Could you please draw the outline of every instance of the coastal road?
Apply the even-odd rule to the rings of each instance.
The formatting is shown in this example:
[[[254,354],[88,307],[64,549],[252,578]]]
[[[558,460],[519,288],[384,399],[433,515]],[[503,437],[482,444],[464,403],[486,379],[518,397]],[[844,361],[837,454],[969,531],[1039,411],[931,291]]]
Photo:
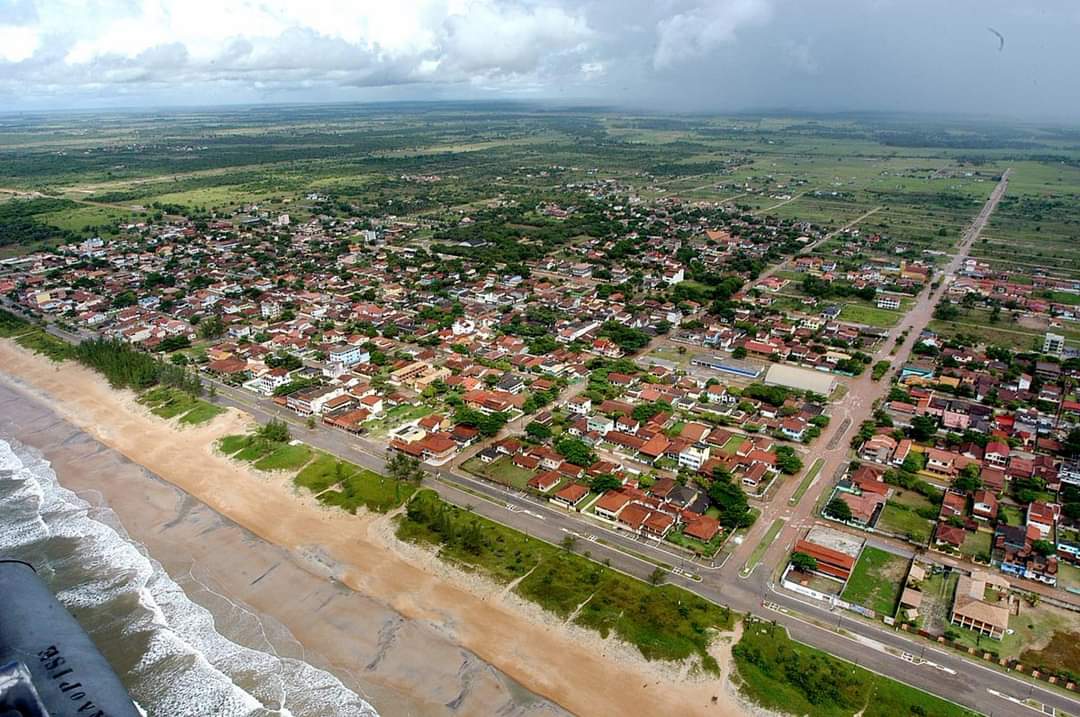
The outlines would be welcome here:
[[[471,479],[446,469],[426,466],[434,479],[424,481],[446,500],[529,535],[559,545],[568,534],[576,537],[575,551],[645,580],[660,562],[672,567],[667,580],[715,602],[784,626],[793,638],[871,670],[952,700],[987,715],[1028,715],[1032,711],[999,695],[1035,700],[1070,713],[1080,712],[1080,704],[1061,692],[941,650],[926,641],[915,641],[902,633],[869,624],[844,611],[835,611],[775,588],[770,579],[770,570],[763,564],[746,580],[736,576],[741,565],[732,560],[715,570],[667,550],[655,542],[593,524],[543,502],[478,479]],[[308,430],[295,415],[257,398],[242,389],[218,387],[218,401],[244,410],[263,423],[273,417],[289,420],[297,437],[312,445],[377,471],[383,468],[382,455],[356,445],[355,437],[337,430],[324,429]]]

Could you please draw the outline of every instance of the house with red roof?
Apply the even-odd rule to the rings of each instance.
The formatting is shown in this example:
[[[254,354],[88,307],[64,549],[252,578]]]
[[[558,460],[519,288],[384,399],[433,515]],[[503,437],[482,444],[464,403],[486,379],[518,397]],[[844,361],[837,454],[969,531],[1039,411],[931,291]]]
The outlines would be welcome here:
[[[585,499],[589,495],[589,490],[587,486],[577,483],[571,483],[554,494],[551,500],[556,503],[560,504],[569,509],[576,509]]]
[[[983,460],[988,464],[992,466],[1002,468],[1006,466],[1009,462],[1010,450],[1007,444],[997,441],[990,441],[985,447],[983,455]]]
[[[528,487],[543,493],[547,493],[556,487],[561,481],[563,477],[558,471],[548,471],[539,474],[530,479],[527,483]]]
[[[973,501],[972,514],[976,519],[984,521],[994,521],[997,517],[999,506],[998,501],[994,494],[990,491],[985,489],[981,489],[974,492]]]

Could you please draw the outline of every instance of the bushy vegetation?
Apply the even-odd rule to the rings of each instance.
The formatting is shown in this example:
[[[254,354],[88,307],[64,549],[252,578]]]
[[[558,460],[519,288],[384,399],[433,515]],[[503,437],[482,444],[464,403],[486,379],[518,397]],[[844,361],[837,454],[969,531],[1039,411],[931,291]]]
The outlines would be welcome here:
[[[202,384],[197,375],[183,367],[162,361],[122,341],[96,338],[83,341],[74,348],[74,358],[105,376],[113,387],[143,390],[159,384],[174,387],[195,396],[202,394]]]
[[[41,215],[56,211],[69,209],[78,206],[73,202],[61,199],[44,198],[31,200],[15,199],[0,203],[0,246],[12,244],[32,244],[52,240],[69,241],[78,237],[75,233],[52,226],[40,219]]]
[[[0,309],[0,337],[7,338],[14,338],[17,344],[28,350],[56,361],[61,361],[71,358],[72,352],[71,346],[66,342],[47,333],[44,328],[34,325],[7,311]]]
[[[514,588],[517,593],[566,619],[572,616],[575,623],[598,631],[603,636],[614,634],[638,648],[647,659],[682,660],[695,657],[706,670],[716,673],[718,666],[707,650],[715,630],[731,629],[733,617],[731,611],[674,586],[653,586],[444,502],[431,490],[422,490],[413,497],[399,523],[398,534],[400,539],[437,546],[441,556],[465,568],[477,571],[503,583],[527,576]]]
[[[743,693],[766,708],[789,714],[809,714],[825,717],[847,717],[857,714],[881,717],[975,717],[974,713],[914,688],[878,675],[790,639],[782,627],[770,623],[748,618],[742,638],[732,649]]]

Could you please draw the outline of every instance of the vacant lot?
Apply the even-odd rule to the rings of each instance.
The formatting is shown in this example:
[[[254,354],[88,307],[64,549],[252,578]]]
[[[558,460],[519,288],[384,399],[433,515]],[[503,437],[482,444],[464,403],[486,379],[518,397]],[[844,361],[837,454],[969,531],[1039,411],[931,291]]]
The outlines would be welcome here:
[[[903,503],[890,499],[883,510],[875,527],[893,534],[905,537],[911,542],[921,545],[927,545],[933,528],[933,522],[923,517],[914,509]]]
[[[474,474],[495,482],[522,490],[526,488],[528,480],[534,476],[533,472],[514,465],[511,459],[504,455],[488,464],[474,458],[467,461],[461,467]]]
[[[985,562],[989,562],[991,555],[991,546],[993,535],[988,529],[967,533],[964,542],[960,548],[960,552],[967,557]]]
[[[952,629],[949,623],[956,586],[960,575],[953,570],[947,573],[939,572],[932,574],[925,579],[921,587],[922,595],[922,604],[919,610],[920,616],[918,623],[923,629],[936,636],[944,634],[946,630]]]
[[[877,327],[889,328],[895,325],[903,315],[902,313],[853,303],[848,303],[843,307],[839,316],[840,320]]]
[[[255,468],[265,471],[296,471],[303,467],[311,458],[312,452],[310,448],[304,444],[286,445],[280,446],[253,464]]]
[[[869,608],[881,615],[893,616],[897,603],[908,568],[910,560],[877,548],[867,546],[862,552],[842,595],[843,600]]]

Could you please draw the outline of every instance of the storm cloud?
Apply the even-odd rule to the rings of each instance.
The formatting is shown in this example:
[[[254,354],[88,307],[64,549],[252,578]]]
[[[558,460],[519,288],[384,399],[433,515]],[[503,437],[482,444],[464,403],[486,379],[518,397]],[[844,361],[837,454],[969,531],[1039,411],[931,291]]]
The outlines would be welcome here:
[[[1013,1],[827,0],[375,0],[0,0],[0,105],[5,109],[291,101],[523,98],[611,104],[650,110],[727,111],[777,108],[815,110],[892,110],[1066,118],[1080,114],[1080,85],[1073,75],[1080,64],[1080,5],[1070,0]],[[997,28],[1009,41],[1002,52],[987,26]]]

